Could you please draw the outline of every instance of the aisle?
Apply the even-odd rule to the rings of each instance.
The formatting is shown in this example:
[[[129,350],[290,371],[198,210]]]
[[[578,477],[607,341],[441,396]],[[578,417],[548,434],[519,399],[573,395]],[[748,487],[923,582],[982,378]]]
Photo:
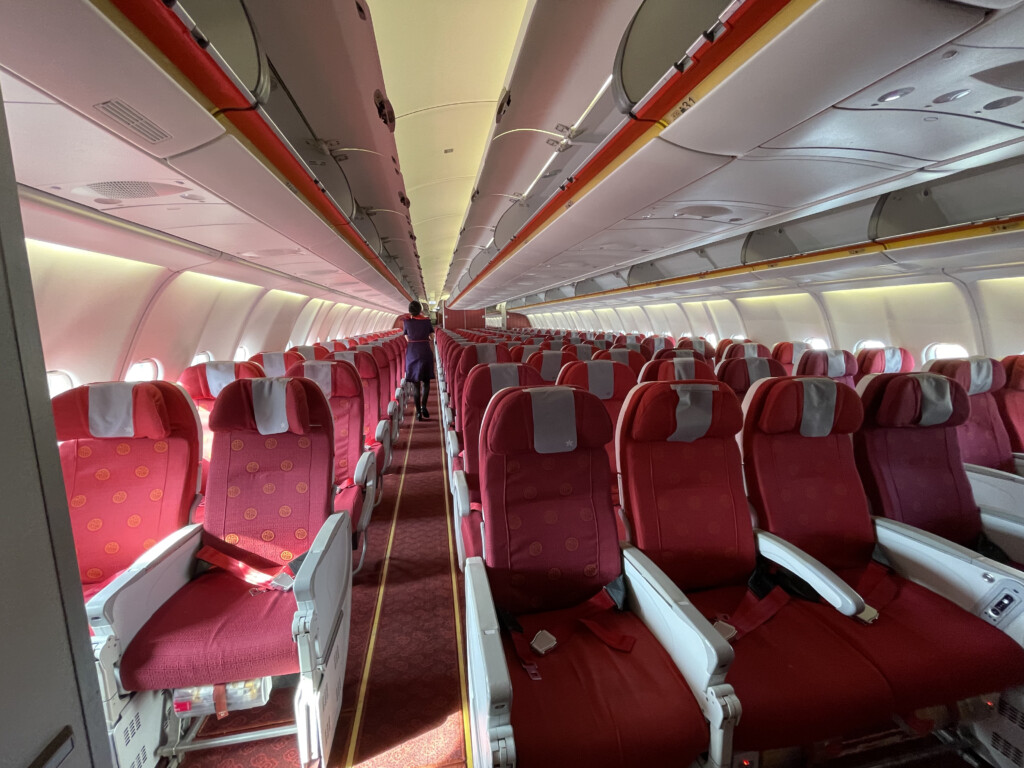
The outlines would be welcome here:
[[[451,538],[443,463],[444,456],[435,385],[430,396],[431,421],[416,422],[409,406],[390,474],[385,477],[383,499],[373,513],[364,568],[354,579],[349,651],[341,714],[328,767],[333,768],[446,768],[466,765],[466,732],[464,665],[461,643],[462,587]],[[184,768],[292,768],[299,765],[295,737],[281,738],[189,754]],[[290,688],[274,692],[270,705],[262,709],[238,712],[210,729],[224,733],[292,719]]]

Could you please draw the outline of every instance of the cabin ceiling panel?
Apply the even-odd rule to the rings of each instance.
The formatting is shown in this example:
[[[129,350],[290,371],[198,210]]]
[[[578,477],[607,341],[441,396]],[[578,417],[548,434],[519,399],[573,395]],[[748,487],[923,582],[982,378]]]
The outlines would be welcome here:
[[[714,154],[742,155],[971,29],[984,19],[984,11],[935,0],[820,0],[778,35],[771,43],[758,51],[664,131],[663,138],[685,147]],[[870,55],[865,55],[865,45],[851,44],[851,40],[870,41]]]
[[[0,32],[0,64],[59,101],[67,104],[152,156],[165,158],[210,141],[225,132],[214,118],[148,56],[108,20],[94,4],[85,0],[37,0],[6,4]],[[125,115],[129,123],[117,121],[110,114]],[[110,112],[99,110],[98,105],[113,107]],[[45,31],[45,40],[32,31]]]
[[[373,0],[371,5],[383,74],[396,116],[395,138],[412,208],[414,231],[420,220],[414,202],[419,195],[437,196],[449,221],[450,238],[433,242],[431,249],[418,239],[427,295],[438,299],[483,156],[500,92],[527,7],[526,0],[475,2],[468,0],[412,4],[395,0]],[[461,184],[438,184],[456,178]]]
[[[248,215],[230,205],[220,202],[208,202],[183,205],[172,204],[168,205],[153,204],[134,206],[123,206],[105,209],[105,212],[146,227],[162,231],[170,224],[179,227],[193,227],[246,224],[254,221]]]

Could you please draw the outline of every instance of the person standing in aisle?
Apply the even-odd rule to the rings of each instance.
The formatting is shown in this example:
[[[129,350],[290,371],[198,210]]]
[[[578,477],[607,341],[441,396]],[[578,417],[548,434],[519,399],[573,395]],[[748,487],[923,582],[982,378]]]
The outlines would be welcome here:
[[[430,382],[434,377],[434,359],[431,342],[434,338],[433,326],[429,318],[424,315],[422,305],[417,300],[409,304],[409,314],[403,318],[403,332],[408,342],[406,352],[406,381],[412,383],[414,388],[414,403],[416,410],[417,420],[426,420],[430,417],[426,407],[429,395]]]

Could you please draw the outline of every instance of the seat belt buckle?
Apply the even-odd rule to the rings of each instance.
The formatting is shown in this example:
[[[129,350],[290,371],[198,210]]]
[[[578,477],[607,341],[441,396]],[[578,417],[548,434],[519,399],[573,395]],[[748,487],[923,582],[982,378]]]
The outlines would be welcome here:
[[[870,605],[865,604],[865,609],[856,615],[855,618],[862,623],[866,625],[874,623],[879,618],[879,612]]]
[[[540,681],[542,678],[538,668],[536,664],[529,662],[523,662],[522,666],[532,681]]]
[[[733,625],[718,619],[713,625],[713,627],[726,641],[730,641],[738,635],[738,630]]]
[[[557,639],[549,632],[545,630],[539,630],[530,643],[530,647],[537,655],[541,656],[545,655],[554,649],[558,644]]]

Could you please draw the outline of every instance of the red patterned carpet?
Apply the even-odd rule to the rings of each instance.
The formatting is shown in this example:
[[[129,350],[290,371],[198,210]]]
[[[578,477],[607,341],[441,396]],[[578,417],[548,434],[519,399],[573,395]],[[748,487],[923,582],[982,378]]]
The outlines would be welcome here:
[[[384,499],[374,511],[369,531],[369,546],[363,569],[354,579],[350,642],[341,718],[328,764],[332,768],[359,766],[378,768],[436,768],[466,765],[466,736],[463,712],[463,681],[456,628],[456,589],[461,603],[461,574],[453,580],[454,563],[449,530],[440,428],[436,415],[428,422],[415,422],[409,409],[390,475],[385,478]],[[282,738],[188,754],[185,768],[288,768],[299,765],[295,737]],[[267,708],[239,712],[210,727],[208,732],[227,733],[275,722],[291,722],[291,689],[276,690]],[[436,387],[431,398],[431,413],[436,414]]]

